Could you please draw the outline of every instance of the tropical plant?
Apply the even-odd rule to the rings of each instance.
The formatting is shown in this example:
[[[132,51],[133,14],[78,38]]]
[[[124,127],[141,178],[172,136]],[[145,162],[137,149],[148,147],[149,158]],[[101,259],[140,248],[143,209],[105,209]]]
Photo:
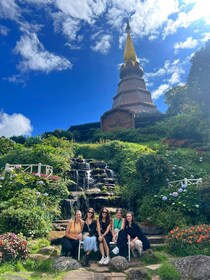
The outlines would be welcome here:
[[[168,248],[169,252],[175,255],[179,256],[183,256],[200,254],[201,251],[203,254],[210,255],[210,225],[204,224],[200,224],[202,225],[193,226],[185,228],[181,228],[177,227],[177,228],[171,230],[166,237],[166,241]]]
[[[18,235],[9,232],[1,235],[0,236],[0,263],[12,260],[16,260],[20,259],[25,260],[28,256],[29,250],[28,252],[27,245],[27,241],[23,237],[22,235]]]

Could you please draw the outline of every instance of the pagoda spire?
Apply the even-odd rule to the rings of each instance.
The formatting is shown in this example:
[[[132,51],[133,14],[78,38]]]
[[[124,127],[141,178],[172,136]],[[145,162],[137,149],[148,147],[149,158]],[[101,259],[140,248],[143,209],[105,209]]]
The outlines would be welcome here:
[[[124,61],[125,65],[128,61],[131,61],[134,66],[137,61],[137,58],[133,43],[131,38],[130,31],[131,33],[131,28],[129,24],[129,21],[127,21],[127,25],[126,30],[127,34],[125,50],[124,51]]]

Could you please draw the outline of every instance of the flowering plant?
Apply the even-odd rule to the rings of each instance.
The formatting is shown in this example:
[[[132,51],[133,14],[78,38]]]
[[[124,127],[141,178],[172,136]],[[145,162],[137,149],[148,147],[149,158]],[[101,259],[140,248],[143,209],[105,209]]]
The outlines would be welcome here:
[[[210,255],[210,225],[204,224],[200,225],[186,228],[180,228],[178,227],[170,231],[166,237],[166,242],[168,246],[168,248],[170,252],[180,256],[192,255],[199,254],[202,252],[202,254]]]
[[[26,259],[28,255],[29,252],[27,248],[27,242],[22,236],[14,234],[15,233],[6,233],[1,235],[0,236],[0,263],[5,261],[21,259]]]

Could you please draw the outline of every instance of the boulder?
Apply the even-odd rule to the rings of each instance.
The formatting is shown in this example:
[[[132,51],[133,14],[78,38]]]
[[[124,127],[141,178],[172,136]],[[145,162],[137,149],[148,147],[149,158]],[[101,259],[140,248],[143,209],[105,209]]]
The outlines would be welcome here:
[[[132,268],[126,271],[128,277],[126,278],[129,280],[144,280],[148,279],[148,274],[146,270],[142,268]]]
[[[96,273],[85,270],[84,271],[80,269],[81,270],[76,270],[68,272],[64,277],[63,280],[94,280],[105,280],[107,279],[106,276],[100,273]]]
[[[40,254],[46,255],[57,256],[58,254],[56,249],[54,249],[56,248],[52,246],[49,246],[41,248],[38,252]]]
[[[49,255],[37,254],[29,254],[29,258],[36,261],[44,261],[50,258],[50,256]]]
[[[123,271],[129,267],[129,264],[126,258],[121,256],[117,256],[112,258],[108,265],[110,270],[113,271]]]
[[[196,256],[190,256],[182,258],[177,260],[173,260],[172,263],[181,274],[181,279],[184,280],[190,279],[191,280],[209,280],[210,278],[210,256],[200,255]]]
[[[60,271],[64,271],[73,270],[81,268],[81,264],[76,260],[71,258],[72,257],[66,257],[62,256],[62,257],[57,258],[54,263],[53,266],[55,270]]]

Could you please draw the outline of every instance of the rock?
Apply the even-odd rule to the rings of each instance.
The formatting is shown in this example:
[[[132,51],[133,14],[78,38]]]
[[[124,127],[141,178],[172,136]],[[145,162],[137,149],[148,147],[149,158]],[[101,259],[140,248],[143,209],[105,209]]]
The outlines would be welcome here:
[[[62,256],[62,257],[57,258],[54,263],[53,266],[57,271],[64,271],[73,270],[81,268],[81,264],[76,260],[69,257],[66,257]]]
[[[48,259],[51,257],[49,255],[35,254],[31,254],[30,253],[29,258],[36,261],[41,261],[39,260],[43,261]]]
[[[182,258],[177,260],[173,260],[172,263],[181,274],[181,279],[186,280],[188,279],[193,280],[209,280],[210,278],[210,256],[200,255],[196,256],[190,256]]]
[[[144,280],[148,279],[148,274],[146,270],[142,268],[132,268],[126,271],[128,278],[128,280]]]
[[[49,246],[41,248],[38,252],[40,254],[46,255],[57,256],[58,254],[57,253],[57,249],[56,251],[55,247],[51,246]]]
[[[26,278],[21,276],[7,273],[3,274],[4,279],[7,280],[25,280],[29,279],[30,276]]]
[[[71,271],[67,273],[63,279],[64,280],[73,280],[71,279],[78,280],[106,280],[107,278],[102,274],[91,272],[84,270],[86,271],[80,270],[74,270],[76,271]]]
[[[115,271],[122,271],[128,268],[129,266],[129,264],[126,258],[121,256],[115,256],[117,257],[113,257],[109,263],[108,265],[110,270]]]

